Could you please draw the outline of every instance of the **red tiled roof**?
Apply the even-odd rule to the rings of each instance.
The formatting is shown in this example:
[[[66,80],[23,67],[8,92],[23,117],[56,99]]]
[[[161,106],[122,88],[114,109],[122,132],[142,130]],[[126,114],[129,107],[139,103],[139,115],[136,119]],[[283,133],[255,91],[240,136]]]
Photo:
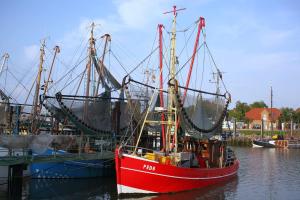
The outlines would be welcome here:
[[[271,108],[252,108],[250,111],[246,112],[245,116],[247,116],[245,117],[251,120],[261,120],[261,113],[265,110],[267,110],[270,115],[271,113]],[[276,108],[272,108],[273,121],[274,120],[278,120],[279,116],[280,118],[281,112],[280,110]]]

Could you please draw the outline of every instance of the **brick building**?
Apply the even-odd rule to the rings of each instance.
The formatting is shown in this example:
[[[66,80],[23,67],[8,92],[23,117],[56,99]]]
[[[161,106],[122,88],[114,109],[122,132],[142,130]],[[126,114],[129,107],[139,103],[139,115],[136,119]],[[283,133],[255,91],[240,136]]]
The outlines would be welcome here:
[[[253,108],[245,114],[246,118],[250,120],[249,127],[251,129],[260,129],[262,125],[262,119],[264,122],[264,130],[271,130],[271,121],[273,124],[273,128],[274,130],[279,129],[280,125],[279,120],[280,114],[281,116],[281,112],[279,109],[275,108]]]

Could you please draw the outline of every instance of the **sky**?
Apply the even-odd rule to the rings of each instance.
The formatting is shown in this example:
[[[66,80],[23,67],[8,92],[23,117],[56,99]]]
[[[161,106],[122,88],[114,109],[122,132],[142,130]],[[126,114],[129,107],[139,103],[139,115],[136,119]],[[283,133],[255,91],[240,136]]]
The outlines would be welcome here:
[[[292,0],[275,0],[271,1],[251,0],[235,0],[229,1],[207,0],[178,0],[174,1],[164,0],[114,0],[110,1],[98,0],[83,1],[59,0],[44,1],[32,0],[21,1],[13,0],[2,0],[0,16],[0,56],[7,52],[10,56],[7,66],[17,79],[22,80],[22,85],[15,88],[14,83],[4,79],[3,73],[0,78],[0,86],[7,87],[6,90],[20,90],[12,94],[19,98],[25,92],[29,90],[36,73],[39,60],[39,51],[41,40],[46,38],[46,65],[50,66],[51,56],[51,51],[55,45],[60,45],[61,51],[55,72],[58,77],[74,66],[83,52],[84,47],[83,43],[89,34],[89,25],[93,21],[97,25],[95,29],[96,37],[100,42],[100,36],[108,32],[112,37],[112,46],[117,48],[116,52],[120,55],[120,59],[125,69],[129,71],[150,52],[156,37],[157,26],[160,22],[165,25],[167,31],[170,26],[171,16],[163,15],[165,11],[171,10],[173,5],[186,9],[178,14],[179,28],[186,27],[203,15],[206,20],[206,40],[217,64],[223,74],[224,81],[232,96],[233,106],[237,100],[248,103],[261,100],[270,105],[270,88],[273,87],[273,107],[285,107],[300,108],[300,90],[299,86],[300,66],[300,2]],[[124,68],[113,69],[119,79],[125,74]]]

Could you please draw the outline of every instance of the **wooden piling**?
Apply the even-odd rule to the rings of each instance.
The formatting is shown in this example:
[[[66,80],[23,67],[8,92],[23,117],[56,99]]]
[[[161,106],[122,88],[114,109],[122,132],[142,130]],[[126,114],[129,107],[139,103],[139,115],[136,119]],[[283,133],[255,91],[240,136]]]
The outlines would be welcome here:
[[[22,192],[23,174],[23,170],[26,169],[27,166],[24,164],[17,164],[15,165],[9,165],[8,170],[8,187],[7,185],[8,199],[10,199],[17,200],[22,199]]]

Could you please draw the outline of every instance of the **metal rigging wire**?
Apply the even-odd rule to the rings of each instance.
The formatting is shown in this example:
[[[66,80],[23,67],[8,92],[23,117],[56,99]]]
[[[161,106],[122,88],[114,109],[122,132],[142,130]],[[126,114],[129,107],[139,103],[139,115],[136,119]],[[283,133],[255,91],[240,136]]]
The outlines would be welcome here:
[[[209,48],[208,47],[206,42],[204,42],[205,45],[208,51],[211,58],[218,73],[218,75],[220,78],[223,86],[226,92],[228,91],[224,82],[220,71],[216,64],[214,59]]]
[[[133,53],[135,52],[133,52],[129,49],[128,49],[125,47],[124,46],[121,41],[120,41],[116,38],[113,39],[113,44],[117,46],[127,57],[132,57],[136,62],[141,61],[136,57],[138,56]]]
[[[86,43],[85,48],[83,48],[80,54],[80,55],[75,63],[78,63],[76,64],[75,64],[73,68],[70,69],[67,73],[63,73],[63,76],[59,79],[58,80],[58,81],[50,86],[48,90],[52,89],[52,88],[66,78],[68,75],[69,74],[73,73],[73,72],[83,61],[87,59],[88,56],[84,57],[81,61],[80,59],[82,56],[84,51],[85,51],[88,44],[89,43]],[[74,59],[76,54],[82,45],[85,39],[85,37],[83,37],[81,42],[77,49],[75,51],[74,55],[70,61],[70,64]],[[57,59],[64,67],[68,68],[68,65],[66,64],[57,56]],[[64,88],[70,78],[70,75],[66,82],[64,86],[63,86]],[[50,52],[53,54],[51,51]]]
[[[14,88],[9,95],[10,96],[14,95],[13,94],[16,90],[20,84],[21,83],[22,83],[24,79],[25,79],[28,74],[31,74],[28,72],[32,70],[30,69],[29,71],[24,74],[26,75],[23,75],[21,79],[20,79],[18,83]],[[21,92],[20,90],[19,95],[16,96],[20,96],[20,95],[22,91]],[[26,83],[23,85],[28,85]]]
[[[27,98],[26,96],[25,104],[26,104],[28,100],[30,95],[33,97],[33,94],[32,96],[31,92],[34,86],[34,82],[35,83],[37,79],[37,75],[35,79],[34,79],[32,84],[30,85],[32,85],[29,92],[28,93]]]
[[[65,75],[59,79],[56,83],[57,84],[65,78],[66,78],[68,74],[73,73],[74,70],[84,61],[90,56],[88,55],[86,56],[75,65],[72,69],[67,72],[67,74],[63,74]],[[62,88],[64,88],[58,91],[61,91],[71,84],[74,80],[78,78],[78,76],[82,75],[82,73],[79,74],[72,80],[70,82],[71,76],[68,76],[68,80],[67,78],[66,82]],[[84,48],[81,53],[81,54],[78,59],[77,61],[79,60],[83,53],[85,48]],[[100,48],[100,44],[99,46],[95,48],[96,50],[96,51]],[[49,91],[53,86],[54,85],[56,84],[54,84],[53,83],[52,87],[49,87]],[[86,48],[88,44],[88,41],[85,46]]]
[[[192,56],[190,57],[189,58],[182,66],[175,74],[176,77],[180,71],[187,65],[192,58]],[[203,45],[204,47],[204,43],[203,43],[197,48],[196,53],[200,50]]]
[[[206,54],[205,51],[206,48],[203,48],[204,53],[203,56],[204,54],[203,60],[202,73],[200,87],[201,90],[202,88],[203,83],[204,79],[204,77],[205,65],[204,67],[205,63],[205,57],[206,59],[205,54]]]
[[[67,65],[62,63],[67,69],[68,67],[68,66],[72,65],[72,61],[74,60],[75,56],[81,47],[88,36],[89,34],[89,32],[86,32],[86,35],[81,38],[81,40],[80,44],[76,49],[73,54],[73,56],[69,62],[69,64]],[[85,43],[85,45],[82,49],[79,56],[74,64],[78,63],[80,59],[87,47],[88,43]]]
[[[159,46],[158,46],[151,52],[138,64],[128,73],[126,74],[128,75],[132,74],[135,70],[143,64],[157,49],[158,51]]]
[[[127,70],[126,69],[121,62],[114,53],[111,49],[109,49],[109,53],[113,54],[112,55],[116,60],[125,72],[128,74]]]
[[[79,74],[67,84],[59,91],[61,91],[68,87],[69,85],[79,77],[85,73],[87,71],[85,70]]]
[[[165,58],[165,56],[164,55],[170,55],[166,53],[168,53],[168,49],[165,47],[167,47],[165,43],[164,37],[161,39],[163,40],[163,44],[165,48],[165,53],[163,54],[163,59],[165,62],[166,67],[167,65],[168,75],[170,74],[170,65],[168,64],[168,60],[171,60],[167,58],[169,57]],[[170,36],[168,33],[169,37],[169,42],[170,40]],[[166,33],[168,32],[164,29]],[[169,45],[170,47],[170,44]]]
[[[74,68],[76,68],[84,61],[89,57],[87,56],[85,57],[71,69],[66,73],[68,74],[66,74],[59,79],[56,83],[56,84],[63,80],[65,78],[66,78],[69,73],[74,72],[72,71],[76,69]],[[49,86],[49,90],[53,87],[54,83],[50,88]]]
[[[157,29],[157,32],[156,32],[154,40],[152,46],[151,51],[153,51],[155,43],[157,39],[158,31]],[[146,66],[150,66],[149,65],[151,59],[151,55],[148,60],[148,62]]]
[[[24,85],[20,82],[17,83],[19,84],[28,92],[29,92],[27,88],[24,86],[26,85]],[[14,74],[9,71],[11,70],[7,70],[9,74],[10,73],[18,82],[18,80],[14,75]]]
[[[192,24],[191,24],[189,28],[185,29],[185,31],[183,32],[185,36],[185,32],[186,32],[194,25],[193,31],[191,32],[187,40],[185,40],[185,44],[181,51],[180,52],[178,56],[179,57],[180,57],[184,50],[184,49],[188,49],[186,48],[187,46],[187,44],[191,38],[191,37],[194,33],[197,27],[197,22],[200,20],[197,21]]]

